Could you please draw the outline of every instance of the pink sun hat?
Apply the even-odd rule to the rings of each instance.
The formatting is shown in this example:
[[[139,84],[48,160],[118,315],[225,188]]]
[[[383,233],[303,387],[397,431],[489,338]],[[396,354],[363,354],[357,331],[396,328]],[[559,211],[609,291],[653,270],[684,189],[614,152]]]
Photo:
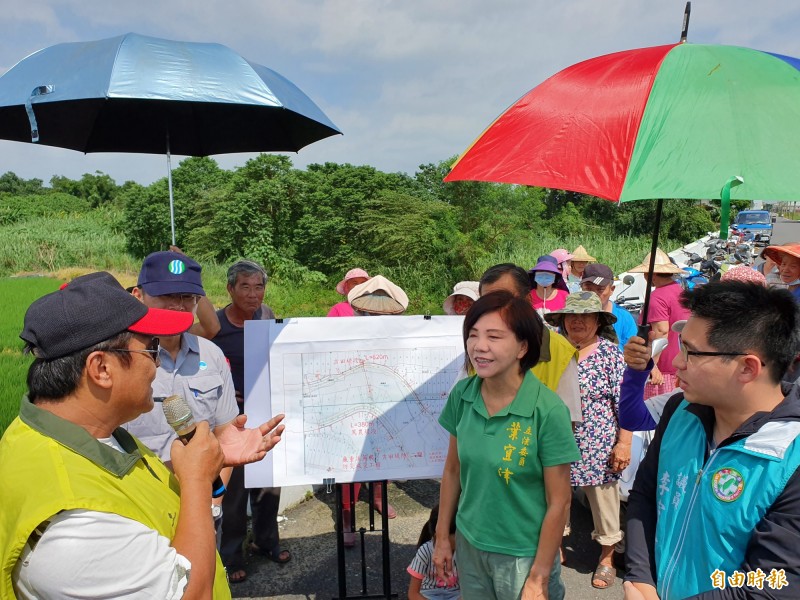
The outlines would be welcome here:
[[[345,283],[349,280],[357,278],[362,278],[369,279],[370,277],[366,271],[360,268],[355,268],[348,271],[344,277],[336,286],[336,291],[342,295],[346,295],[344,288]]]

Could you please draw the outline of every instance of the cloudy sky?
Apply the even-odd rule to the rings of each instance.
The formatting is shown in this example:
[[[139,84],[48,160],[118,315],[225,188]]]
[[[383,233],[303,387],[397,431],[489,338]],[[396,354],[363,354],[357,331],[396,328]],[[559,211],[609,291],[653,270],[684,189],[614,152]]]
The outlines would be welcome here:
[[[594,56],[625,49],[676,42],[680,33],[685,0],[308,0],[139,0],[128,2],[102,0],[27,0],[4,3],[0,40],[0,74],[35,50],[57,43],[101,39],[129,32],[171,39],[225,44],[251,61],[269,66],[295,83],[316,102],[345,135],[328,138],[291,155],[295,166],[324,161],[372,165],[382,170],[414,173],[420,164],[439,161],[461,152],[500,112],[535,85],[566,66]],[[746,46],[800,57],[800,3],[777,0],[694,0],[688,41]],[[36,177],[48,182],[54,174],[78,179],[83,173],[106,172],[119,183],[131,179],[146,184],[166,175],[166,158],[157,155],[89,154],[0,140],[0,173],[11,171],[26,179]],[[243,164],[251,155],[235,154],[215,157],[225,169]]]

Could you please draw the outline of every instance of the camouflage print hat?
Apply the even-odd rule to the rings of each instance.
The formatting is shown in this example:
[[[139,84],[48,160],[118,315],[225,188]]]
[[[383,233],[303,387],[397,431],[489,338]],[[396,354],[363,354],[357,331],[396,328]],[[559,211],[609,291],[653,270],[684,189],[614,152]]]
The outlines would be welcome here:
[[[612,313],[604,311],[601,300],[595,292],[581,291],[569,294],[566,299],[564,308],[559,310],[553,311],[544,315],[544,319],[551,325],[559,327],[563,327],[563,315],[568,314],[586,314],[597,313],[601,331],[608,326],[613,325],[617,319]]]

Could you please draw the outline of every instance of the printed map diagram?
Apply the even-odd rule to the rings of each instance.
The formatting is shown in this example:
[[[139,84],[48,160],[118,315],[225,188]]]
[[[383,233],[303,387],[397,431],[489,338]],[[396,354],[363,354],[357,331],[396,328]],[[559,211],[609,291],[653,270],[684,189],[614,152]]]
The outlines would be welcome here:
[[[462,367],[463,355],[457,334],[437,343],[428,339],[425,344],[413,345],[414,339],[399,340],[382,347],[379,339],[367,344],[360,342],[336,344],[340,350],[322,351],[287,346],[284,353],[274,347],[270,360],[272,413],[284,412],[286,429],[281,443],[273,452],[273,477],[277,485],[319,484],[330,477],[339,482],[440,477],[447,453],[450,436],[437,421]]]
[[[305,445],[305,469],[307,473],[337,473],[337,481],[358,472],[397,470],[419,472],[432,465],[440,473],[446,456],[449,437],[437,421],[457,374],[457,369],[441,369],[456,360],[452,348],[423,348],[418,349],[313,354],[302,357],[303,381],[302,396]]]

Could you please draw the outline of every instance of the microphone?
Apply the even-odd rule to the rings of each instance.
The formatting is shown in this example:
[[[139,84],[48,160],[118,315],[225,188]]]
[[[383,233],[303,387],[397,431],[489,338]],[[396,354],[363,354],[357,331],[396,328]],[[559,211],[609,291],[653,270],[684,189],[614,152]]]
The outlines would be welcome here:
[[[191,409],[185,399],[179,395],[172,395],[163,399],[162,406],[167,422],[174,430],[177,434],[180,441],[185,445],[191,440],[195,433],[196,426]],[[218,475],[212,485],[212,498],[217,498],[223,495],[226,490],[225,486]]]

